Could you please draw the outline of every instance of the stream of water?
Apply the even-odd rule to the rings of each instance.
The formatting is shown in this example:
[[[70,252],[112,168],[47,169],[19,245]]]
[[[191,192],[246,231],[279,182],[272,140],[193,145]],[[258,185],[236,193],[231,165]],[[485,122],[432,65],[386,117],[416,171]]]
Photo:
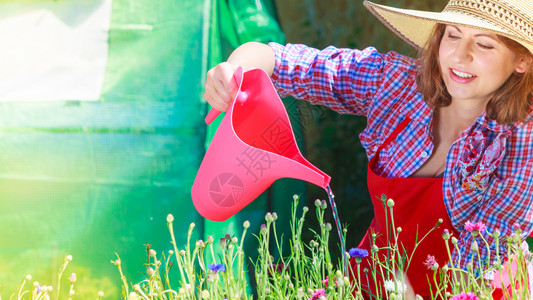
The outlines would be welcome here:
[[[325,187],[325,189],[328,195],[329,202],[332,209],[334,220],[335,221],[338,234],[341,246],[343,266],[344,270],[344,274],[348,274],[348,260],[345,243],[345,238],[338,214],[336,204],[334,200],[334,195],[329,185]]]

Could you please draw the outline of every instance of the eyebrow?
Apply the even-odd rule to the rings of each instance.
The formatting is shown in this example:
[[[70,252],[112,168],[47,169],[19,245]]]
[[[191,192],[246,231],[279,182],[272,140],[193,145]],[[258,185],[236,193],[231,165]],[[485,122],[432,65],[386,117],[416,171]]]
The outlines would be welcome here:
[[[492,34],[484,33],[480,33],[473,35],[476,37],[482,36],[483,37],[487,37],[497,41],[499,40],[496,35]],[[462,32],[458,26],[454,25],[449,25],[457,30],[462,33]]]

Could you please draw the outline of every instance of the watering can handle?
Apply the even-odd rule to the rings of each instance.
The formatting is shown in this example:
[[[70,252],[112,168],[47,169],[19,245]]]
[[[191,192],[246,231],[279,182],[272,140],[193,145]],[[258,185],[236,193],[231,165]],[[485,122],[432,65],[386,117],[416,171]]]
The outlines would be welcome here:
[[[205,118],[205,123],[209,125],[210,124],[220,115],[221,111],[214,109],[216,108],[211,108],[211,109]],[[243,68],[242,67],[238,67],[235,71],[233,77],[237,86],[239,91],[241,85],[244,72]]]
[[[205,123],[209,125],[210,124],[218,117],[221,112],[215,109],[216,108],[211,108],[211,109],[205,118]]]

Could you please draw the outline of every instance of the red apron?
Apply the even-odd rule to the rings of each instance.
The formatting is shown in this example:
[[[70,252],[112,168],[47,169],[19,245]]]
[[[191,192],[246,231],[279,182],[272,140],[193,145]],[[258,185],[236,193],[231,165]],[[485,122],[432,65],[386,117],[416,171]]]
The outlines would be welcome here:
[[[442,191],[443,178],[385,178],[374,173],[373,169],[378,158],[379,152],[389,143],[406,127],[410,119],[403,120],[399,125],[377,150],[375,155],[369,162],[367,178],[368,187],[374,208],[374,217],[366,234],[358,247],[369,251],[369,257],[363,259],[360,264],[362,289],[368,288],[375,295],[376,289],[370,271],[366,277],[363,271],[366,267],[371,270],[370,254],[372,241],[372,232],[377,235],[375,245],[380,248],[387,246],[387,223],[389,227],[389,239],[393,242],[391,219],[389,209],[385,210],[381,199],[382,195],[394,200],[393,214],[395,227],[402,227],[397,240],[406,250],[406,254],[413,258],[407,271],[407,280],[416,294],[426,297],[430,296],[430,287],[428,279],[433,283],[433,270],[428,270],[424,263],[429,255],[434,256],[440,267],[448,262],[448,255],[442,235],[445,228],[455,236],[459,236],[451,224],[444,202]],[[437,224],[439,218],[443,220],[439,227],[431,232],[418,246],[412,256],[411,255],[418,236],[418,242]],[[392,279],[388,275],[384,278],[380,278],[378,287],[383,298],[384,293],[383,281]],[[357,267],[353,257],[350,263],[357,277]],[[386,250],[379,250],[380,261],[385,261],[382,255],[387,255]],[[371,279],[370,283],[366,282],[367,278]]]

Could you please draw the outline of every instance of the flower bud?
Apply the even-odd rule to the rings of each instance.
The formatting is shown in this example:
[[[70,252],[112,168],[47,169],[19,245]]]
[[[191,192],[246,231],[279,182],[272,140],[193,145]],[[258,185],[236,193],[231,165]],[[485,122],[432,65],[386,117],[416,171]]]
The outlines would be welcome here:
[[[250,223],[247,219],[245,222],[244,220],[243,226],[246,230],[247,229],[250,227]]]
[[[449,240],[450,236],[449,230],[448,229],[444,229],[442,237],[445,241]]]
[[[321,209],[325,210],[326,208],[327,210],[327,202],[324,200],[322,200],[321,203]]]
[[[149,251],[149,255],[150,257],[154,257],[155,258],[157,254],[155,250],[154,249],[150,249]]]
[[[268,231],[267,228],[266,224],[261,224],[260,229],[260,233],[264,235],[266,235]]]
[[[172,214],[168,214],[166,218],[167,223],[172,223],[174,220],[174,218]]]
[[[389,198],[387,201],[387,206],[390,208],[392,208],[395,204],[394,200]]]
[[[480,249],[478,249],[478,245],[476,241],[475,240],[472,244],[471,250],[472,252],[476,252]]]
[[[307,296],[303,289],[304,288],[298,288],[297,293],[297,297],[299,298],[303,298]]]

